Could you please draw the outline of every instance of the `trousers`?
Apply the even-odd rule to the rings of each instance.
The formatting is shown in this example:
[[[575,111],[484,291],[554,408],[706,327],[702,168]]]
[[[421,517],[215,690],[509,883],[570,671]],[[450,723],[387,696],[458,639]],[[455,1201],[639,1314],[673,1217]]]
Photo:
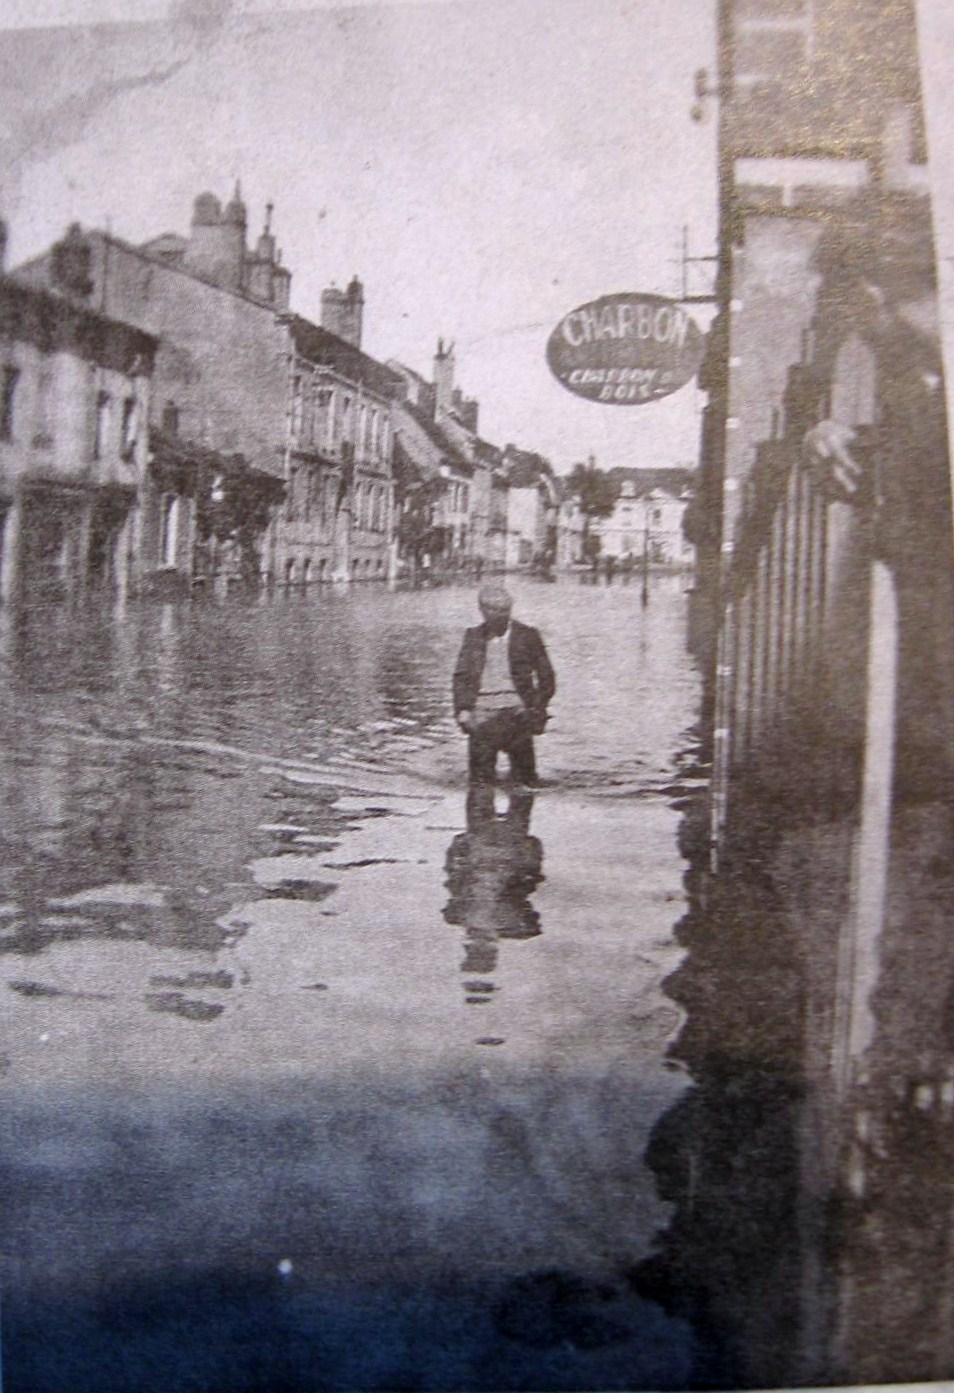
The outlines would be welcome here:
[[[523,710],[509,709],[495,713],[471,731],[469,739],[469,774],[473,783],[492,783],[495,778],[498,753],[505,752],[509,758],[511,776],[515,782],[531,784],[536,782],[536,768],[533,738],[527,714]]]

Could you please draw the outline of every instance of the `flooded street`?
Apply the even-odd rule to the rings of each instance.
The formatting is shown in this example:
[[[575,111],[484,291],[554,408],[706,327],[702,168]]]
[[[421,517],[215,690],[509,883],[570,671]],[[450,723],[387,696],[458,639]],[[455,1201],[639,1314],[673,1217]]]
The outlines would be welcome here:
[[[672,931],[685,910],[677,806],[692,787],[697,681],[686,653],[684,580],[660,576],[643,610],[638,587],[516,584],[517,616],[543,630],[559,685],[537,759],[548,786],[534,797],[497,789],[496,806],[466,794],[464,743],[449,714],[449,676],[464,626],[476,622],[475,590],[330,593],[131,607],[124,615],[47,611],[2,633],[0,929],[4,1307],[4,1368],[9,1390],[684,1387],[697,1354],[688,1324],[638,1295],[626,1278],[669,1217],[643,1156],[654,1125],[685,1093],[686,1073],[665,1055],[684,1017],[662,986],[685,957]]]

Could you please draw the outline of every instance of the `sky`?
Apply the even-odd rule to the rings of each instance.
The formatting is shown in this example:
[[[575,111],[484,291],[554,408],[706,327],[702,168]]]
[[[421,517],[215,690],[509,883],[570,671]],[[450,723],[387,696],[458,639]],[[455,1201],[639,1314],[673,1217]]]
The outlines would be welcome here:
[[[359,274],[366,290],[364,349],[383,360],[394,356],[427,375],[438,336],[455,343],[458,386],[481,402],[480,433],[500,446],[509,442],[546,454],[561,472],[592,453],[602,467],[694,463],[702,396],[693,384],[659,403],[617,407],[574,398],[551,376],[544,357],[548,332],[575,306],[616,290],[678,294],[683,225],[696,255],[715,250],[715,126],[691,121],[693,73],[713,64],[713,4],[699,0],[382,0],[345,7],[302,0],[114,0],[0,0],[0,212],[10,227],[10,266],[46,248],[74,219],[137,243],[165,231],[187,232],[194,197],[207,188],[226,200],[239,177],[253,237],[260,229],[267,200],[275,204],[273,227],[292,275],[292,308],[318,320],[321,289]],[[693,311],[705,328],[711,313],[704,306]]]

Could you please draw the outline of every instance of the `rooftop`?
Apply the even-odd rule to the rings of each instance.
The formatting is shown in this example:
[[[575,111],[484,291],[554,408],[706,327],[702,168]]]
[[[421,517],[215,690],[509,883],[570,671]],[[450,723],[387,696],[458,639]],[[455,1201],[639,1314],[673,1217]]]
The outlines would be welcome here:
[[[383,396],[395,396],[403,383],[398,374],[330,331],[295,314],[291,319],[291,330],[296,349],[310,362],[332,368],[354,382],[359,382]]]
[[[693,487],[695,476],[694,471],[685,467],[617,467],[608,471],[608,477],[620,488],[625,481],[633,485],[633,497],[641,498],[653,493],[661,492],[675,498]]]

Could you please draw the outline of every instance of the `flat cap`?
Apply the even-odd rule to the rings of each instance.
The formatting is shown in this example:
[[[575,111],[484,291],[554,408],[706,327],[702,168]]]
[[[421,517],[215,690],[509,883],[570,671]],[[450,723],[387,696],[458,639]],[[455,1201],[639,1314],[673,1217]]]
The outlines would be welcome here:
[[[510,610],[513,606],[513,598],[501,581],[490,581],[481,586],[478,595],[478,603],[481,608]]]

